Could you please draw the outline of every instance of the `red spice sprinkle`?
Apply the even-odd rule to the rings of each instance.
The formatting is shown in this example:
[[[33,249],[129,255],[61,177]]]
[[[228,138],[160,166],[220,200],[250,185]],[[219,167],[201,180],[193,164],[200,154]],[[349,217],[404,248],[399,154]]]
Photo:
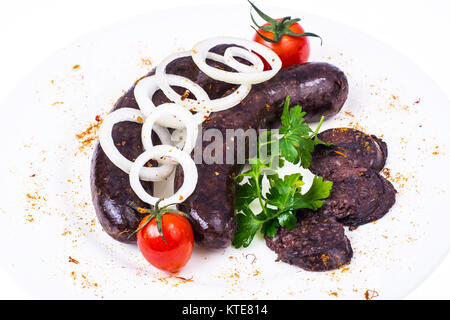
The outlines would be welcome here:
[[[183,281],[184,282],[193,282],[193,277],[189,278],[185,278],[180,276],[172,276],[175,278]]]
[[[77,264],[79,264],[79,260],[78,262],[75,258],[74,260],[70,255],[69,258],[69,262]]]
[[[81,66],[77,64],[78,65],[74,65],[73,68],[73,70],[77,69]]]
[[[186,90],[182,96],[181,99],[181,101],[183,101],[189,96],[190,92],[189,90]]]
[[[91,145],[93,141],[97,140],[98,131],[102,122],[100,118],[100,121],[96,123],[91,123],[87,129],[83,132],[76,135],[76,137],[79,141],[81,145],[80,144],[79,150],[82,151]]]
[[[334,151],[335,153],[345,157],[346,159],[347,157],[348,156],[343,153],[338,151]]]
[[[96,115],[95,119],[98,123],[99,122],[102,120],[100,116],[101,115]]]
[[[337,297],[338,297],[338,293],[336,292],[330,292],[330,295]]]
[[[145,65],[152,65],[152,63],[150,59],[141,58],[142,64]]]
[[[378,292],[374,290],[369,290],[368,288],[364,294],[365,299],[368,300],[372,300],[374,298],[379,296]]]

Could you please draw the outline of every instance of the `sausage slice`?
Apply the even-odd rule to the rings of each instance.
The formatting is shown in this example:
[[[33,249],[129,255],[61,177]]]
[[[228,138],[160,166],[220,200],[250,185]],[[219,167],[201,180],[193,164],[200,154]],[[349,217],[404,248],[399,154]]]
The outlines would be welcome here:
[[[271,249],[276,252],[278,256],[277,261],[281,261],[298,266],[303,269],[310,271],[326,271],[339,268],[344,265],[349,263],[353,255],[353,251],[349,239],[345,236],[343,226],[333,218],[328,217],[312,212],[300,213],[298,224],[292,231],[281,227],[273,238],[265,236],[267,246]]]
[[[324,201],[324,205],[317,211],[327,217],[333,217],[342,223],[347,226],[357,226],[377,220],[384,216],[394,204],[396,191],[390,182],[371,169],[359,168],[341,168],[339,174],[335,174],[327,178],[333,181],[333,186],[329,198]]]
[[[357,130],[349,128],[335,128],[321,132],[318,136],[322,141],[334,144],[330,147],[320,145],[316,147],[312,155],[311,165],[309,169],[316,174],[327,178],[339,171],[341,167],[356,168],[370,168],[379,172],[384,167],[387,156],[387,146],[385,142],[373,135],[369,135]]]

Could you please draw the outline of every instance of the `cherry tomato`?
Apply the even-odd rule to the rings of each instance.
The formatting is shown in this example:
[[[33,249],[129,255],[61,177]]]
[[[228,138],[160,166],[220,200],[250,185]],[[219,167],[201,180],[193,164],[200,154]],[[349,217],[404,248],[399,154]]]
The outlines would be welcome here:
[[[273,50],[281,59],[283,67],[286,67],[290,65],[304,63],[308,61],[310,53],[310,44],[307,36],[298,37],[284,34],[279,42],[274,43],[265,40],[255,33],[253,40]],[[303,28],[297,23],[295,23],[288,27],[293,32],[301,34],[305,32]],[[274,37],[273,33],[259,29],[258,32],[270,39]],[[265,69],[270,69],[266,61],[265,63]],[[270,23],[266,23],[264,26],[270,25]]]
[[[145,217],[138,228],[142,228],[137,232],[137,243],[139,248],[145,259],[155,267],[162,270],[174,273],[180,270],[189,260],[192,253],[194,242],[193,231],[188,219],[177,213],[168,212],[162,215],[162,232],[166,241],[161,236],[157,228],[156,217],[144,225],[150,215]]]
[[[266,14],[259,9],[249,0],[251,7],[266,23],[261,26],[257,23],[251,12],[250,16],[254,26],[251,27],[256,31],[253,40],[273,50],[280,58],[282,62],[282,66],[285,67],[295,64],[300,64],[308,61],[310,53],[310,45],[307,37],[317,37],[321,39],[319,35],[309,32],[305,32],[298,22],[301,19],[297,18],[292,19],[290,15],[279,19],[275,19]],[[265,69],[270,69],[270,66],[265,62]]]

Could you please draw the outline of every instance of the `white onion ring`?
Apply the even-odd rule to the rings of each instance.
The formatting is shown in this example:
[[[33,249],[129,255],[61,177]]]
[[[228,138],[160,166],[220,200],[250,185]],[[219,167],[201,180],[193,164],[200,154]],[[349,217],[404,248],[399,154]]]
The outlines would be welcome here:
[[[262,72],[264,69],[264,64],[260,58],[255,54],[247,50],[240,47],[228,47],[224,53],[224,59],[226,64],[237,71],[242,72]],[[244,59],[252,63],[251,67],[236,60],[234,57],[239,57]]]
[[[182,123],[186,129],[186,137],[183,149],[183,151],[190,155],[195,145],[198,133],[198,127],[195,122],[194,117],[189,111],[178,105],[174,103],[166,103],[159,106],[153,111],[147,117],[142,128],[141,134],[143,145],[145,150],[150,150],[153,146],[151,135],[152,129],[154,125],[158,118],[165,115],[171,115],[176,119]],[[172,136],[169,138],[172,140]]]
[[[182,166],[185,178],[183,184],[175,194],[168,198],[161,201],[160,204],[162,206],[174,203],[180,203],[194,192],[198,178],[198,175],[195,163],[188,154],[170,145],[158,145],[140,155],[133,164],[130,171],[130,185],[133,190],[140,199],[148,204],[155,205],[159,199],[148,194],[142,186],[141,182],[139,180],[139,174],[146,162],[154,158],[168,157],[174,159]]]
[[[218,37],[214,38],[210,38],[196,44],[192,50],[192,57],[199,69],[212,78],[221,81],[234,84],[256,84],[266,81],[274,76],[282,67],[282,63],[279,57],[270,49],[256,42],[233,37]],[[267,71],[257,72],[245,72],[241,73],[229,72],[209,66],[206,62],[209,50],[215,46],[222,43],[234,44],[244,47],[250,51],[254,51],[263,57],[268,62],[272,69]]]
[[[191,80],[187,78],[179,76],[179,77],[183,78],[184,83],[177,84],[180,86],[185,87],[190,90],[195,95],[196,99],[184,98],[176,92],[171,87],[171,85],[175,85],[169,81],[171,74],[166,74],[166,68],[169,63],[177,59],[190,56],[191,55],[190,51],[185,51],[172,54],[163,59],[158,65],[155,72],[155,79],[158,86],[169,99],[178,104],[185,105],[188,109],[204,113],[211,113],[207,111],[210,101],[209,97],[202,87]]]
[[[215,99],[211,101],[212,105],[211,109],[214,112],[224,111],[225,110],[233,107],[240,103],[250,93],[251,89],[251,85],[247,84],[241,84],[236,90],[226,96],[221,98]],[[207,59],[213,60],[222,64],[226,64],[224,56],[211,52],[207,52]]]
[[[198,112],[205,113],[199,120],[204,121],[211,112],[216,112],[225,110],[233,107],[238,104],[247,96],[251,89],[251,85],[247,84],[243,84],[234,91],[225,97],[212,100],[205,99],[202,94],[197,94],[193,91],[191,92],[195,95],[196,99],[183,99],[182,96],[175,92],[169,85],[175,85],[166,79],[172,75],[166,73],[166,68],[169,63],[179,58],[191,56],[192,52],[190,51],[186,51],[173,54],[167,57],[160,63],[156,69],[155,74],[156,83],[168,98],[177,103],[181,102],[185,104],[187,108]],[[226,64],[224,56],[209,52],[207,58],[221,63]],[[189,89],[188,85],[194,88],[194,85],[199,86],[187,78],[183,78],[186,83],[178,85]],[[252,56],[251,61],[256,60]],[[201,90],[206,94],[202,88]]]
[[[186,139],[186,128],[182,129],[177,129],[172,132],[171,140],[173,145],[180,149],[183,147]]]
[[[177,75],[167,74],[165,76],[169,87],[180,99],[172,99],[164,92],[173,102],[178,100],[185,103],[181,105],[187,109],[194,111],[198,111],[194,116],[196,123],[200,124],[208,117],[211,111],[206,110],[205,103],[209,103],[209,98],[206,92],[197,84],[186,78]],[[152,98],[155,92],[160,88],[156,81],[156,76],[149,76],[139,81],[134,90],[134,95],[137,103],[144,114],[147,115],[157,108],[153,103]],[[184,87],[191,91],[196,97],[200,97],[204,102],[202,106],[195,102],[195,109],[189,101],[195,101],[197,100],[186,99],[182,100],[182,97],[170,88],[170,85]],[[174,120],[170,115],[158,119],[157,124],[170,128],[181,129],[183,128],[179,121]],[[178,101],[177,104],[181,104]]]
[[[121,108],[107,115],[103,121],[99,133],[99,141],[104,152],[111,162],[123,171],[129,173],[133,163],[120,153],[114,143],[112,136],[112,131],[114,124],[126,121],[138,123],[143,123],[144,119],[144,116],[142,112],[136,109],[128,108]],[[143,167],[139,173],[140,179],[146,181],[159,181],[165,179],[173,170],[173,168],[165,168],[164,171],[159,169],[159,167],[152,168],[148,167]],[[171,136],[167,128],[160,127],[155,125],[154,129],[163,144],[171,144]]]

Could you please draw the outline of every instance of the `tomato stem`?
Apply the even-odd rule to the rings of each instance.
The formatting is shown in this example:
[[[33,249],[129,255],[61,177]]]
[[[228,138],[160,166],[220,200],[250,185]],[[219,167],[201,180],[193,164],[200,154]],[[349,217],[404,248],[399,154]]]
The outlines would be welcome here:
[[[263,12],[259,9],[249,0],[247,1],[251,4],[250,15],[251,19],[255,26],[251,26],[262,39],[268,42],[275,43],[279,42],[284,35],[299,37],[309,36],[312,37],[318,37],[321,41],[322,46],[322,38],[318,35],[310,32],[298,33],[291,31],[289,27],[301,20],[298,18],[293,19],[289,16],[284,17],[278,20],[272,18]],[[252,14],[252,9],[254,9],[259,16],[269,24],[261,26],[256,22]],[[273,40],[261,34],[258,30],[262,30],[273,34]]]
[[[174,209],[168,207],[176,203],[168,204],[160,208],[159,205],[163,198],[160,198],[155,204],[154,208],[152,209],[138,207],[133,201],[128,206],[130,207],[139,213],[144,213],[149,214],[143,219],[147,219],[135,230],[127,237],[129,238],[138,232],[143,228],[154,218],[156,219],[156,224],[160,235],[167,244],[167,242],[164,236],[162,225],[162,216],[167,213],[175,213],[181,215],[187,219],[192,221],[191,217],[187,214],[181,211]]]

